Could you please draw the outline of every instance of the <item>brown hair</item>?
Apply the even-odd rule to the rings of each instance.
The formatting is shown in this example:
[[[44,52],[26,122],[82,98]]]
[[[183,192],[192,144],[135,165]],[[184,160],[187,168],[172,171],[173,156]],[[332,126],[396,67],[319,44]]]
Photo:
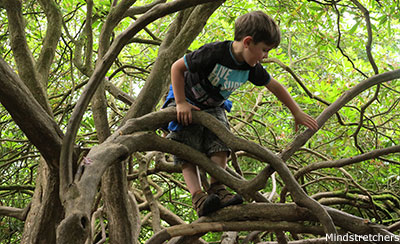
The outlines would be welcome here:
[[[254,11],[241,16],[235,21],[235,41],[240,41],[247,36],[251,36],[256,44],[260,42],[263,42],[268,45],[273,45],[273,47],[277,47],[280,42],[281,36],[279,27],[273,19],[262,11]]]

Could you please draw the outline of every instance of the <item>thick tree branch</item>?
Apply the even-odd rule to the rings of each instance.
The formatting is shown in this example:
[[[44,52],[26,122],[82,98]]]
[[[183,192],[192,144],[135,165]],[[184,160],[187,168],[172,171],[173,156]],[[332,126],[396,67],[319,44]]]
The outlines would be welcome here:
[[[70,35],[70,37],[75,45],[74,53],[73,58],[73,62],[78,69],[84,74],[89,77],[93,71],[92,56],[93,58],[93,41],[92,20],[93,4],[94,4],[92,0],[88,0],[87,3],[86,21],[83,30],[79,35],[78,40],[74,40]],[[68,36],[69,34],[67,28],[65,28]],[[82,49],[84,49],[84,55],[82,55]]]
[[[0,59],[0,101],[12,116],[14,120],[32,143],[36,146],[45,159],[50,168],[58,168],[58,162],[60,154],[63,134],[53,119],[34,98],[32,94],[20,79],[2,59]],[[35,120],[35,124],[31,122]]]
[[[165,0],[157,0],[147,5],[142,6],[138,6],[130,7],[126,12],[124,15],[124,17],[128,17],[134,18],[135,15],[143,14],[145,13],[155,6],[161,3],[165,3],[167,1]]]
[[[40,74],[36,70],[35,66],[36,64],[33,56],[28,46],[25,34],[25,21],[22,15],[21,9],[22,5],[20,0],[4,0],[4,6],[7,11],[8,22],[8,26],[10,33],[10,42],[13,53],[14,58],[16,62],[18,69],[18,73],[22,80],[32,93],[34,97],[50,116],[52,112],[47,99],[47,94],[44,87],[40,81]]]
[[[398,222],[388,227],[388,231],[393,232],[398,231],[400,228],[400,222]]]
[[[259,203],[257,204],[251,204],[236,206],[225,208],[208,217],[204,217],[199,219],[190,225],[186,225],[172,228],[168,228],[158,234],[160,236],[152,238],[170,238],[170,236],[183,235],[191,235],[195,233],[186,231],[186,228],[192,226],[208,228],[202,232],[211,231],[223,231],[211,226],[217,223],[224,225],[230,223],[240,223],[241,227],[237,227],[232,230],[243,230],[240,228],[250,228],[246,230],[264,230],[275,231],[276,229],[283,230],[289,230],[296,231],[291,224],[294,222],[304,221],[313,222],[317,220],[314,212],[300,207],[295,204],[273,204]],[[336,225],[341,227],[345,231],[361,235],[365,235],[372,234],[377,235],[379,234],[386,238],[396,240],[396,236],[390,232],[386,231],[384,226],[377,225],[370,223],[364,219],[351,215],[329,207],[325,207],[331,215]],[[250,222],[263,220],[263,222],[271,224],[270,226],[265,225],[259,229],[260,226],[250,226]],[[301,224],[297,233],[306,233],[307,229],[305,224]],[[208,223],[211,225],[200,225],[200,223]],[[281,226],[277,223],[284,223],[286,226]],[[325,236],[325,234],[320,232],[316,233]],[[391,243],[399,243],[399,241],[395,241]],[[381,244],[386,242],[377,242]],[[177,230],[183,231],[178,233]]]
[[[40,76],[40,81],[43,87],[47,87],[48,82],[48,78],[50,70],[55,54],[57,46],[61,36],[62,24],[62,15],[60,10],[55,1],[51,0],[40,0],[39,2],[44,11],[46,15],[47,23],[47,28],[45,37],[43,41],[41,52],[37,61],[36,65],[36,69]]]
[[[290,231],[297,233],[305,233],[318,234],[323,235],[323,231],[321,227],[317,226],[307,226],[302,224],[283,221],[277,222],[273,222],[262,220],[264,221],[228,222],[220,222],[198,223],[194,223],[186,225],[173,226],[163,230],[155,235],[146,242],[148,244],[160,244],[165,242],[173,237],[184,235],[193,235],[210,232],[235,231],[240,231],[259,230],[280,232],[285,230]]]
[[[16,218],[24,222],[30,209],[30,203],[26,208],[22,209],[12,207],[0,206],[0,216],[7,216],[11,217]]]

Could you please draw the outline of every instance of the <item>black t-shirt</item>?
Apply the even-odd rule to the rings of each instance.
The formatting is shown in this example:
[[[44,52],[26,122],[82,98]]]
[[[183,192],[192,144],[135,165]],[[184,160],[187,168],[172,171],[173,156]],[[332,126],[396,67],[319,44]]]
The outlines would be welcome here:
[[[268,72],[259,63],[252,67],[246,63],[241,63],[237,62],[232,53],[232,41],[225,41],[223,42],[216,42],[207,44],[195,51],[185,55],[184,59],[188,72],[185,72],[185,94],[188,99],[197,104],[208,106],[220,106],[230,95],[234,91],[247,81],[249,81],[255,85],[260,86],[267,85],[271,78]]]

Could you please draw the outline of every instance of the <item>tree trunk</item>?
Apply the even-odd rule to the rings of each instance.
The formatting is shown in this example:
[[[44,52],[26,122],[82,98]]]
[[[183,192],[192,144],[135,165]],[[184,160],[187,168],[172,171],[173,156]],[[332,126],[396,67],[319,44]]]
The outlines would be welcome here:
[[[140,231],[140,216],[136,214],[134,203],[129,200],[128,187],[126,179],[126,174],[122,163],[119,164],[113,165],[104,173],[102,180],[102,193],[104,198],[105,210],[106,210],[109,224],[109,233],[110,243],[137,243],[138,236]]]
[[[46,163],[43,159],[42,159],[39,165],[37,176],[36,186],[33,198],[32,199],[32,206],[25,222],[24,232],[22,238],[21,244],[45,244],[56,243],[56,229],[65,214],[59,198],[59,178],[57,173],[50,171]]]

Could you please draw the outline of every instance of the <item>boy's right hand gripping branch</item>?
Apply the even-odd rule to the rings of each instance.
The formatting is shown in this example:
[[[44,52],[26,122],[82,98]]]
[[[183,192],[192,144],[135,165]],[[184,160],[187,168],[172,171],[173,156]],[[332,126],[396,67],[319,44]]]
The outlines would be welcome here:
[[[182,124],[182,125],[186,126],[192,123],[192,110],[196,110],[198,111],[201,109],[189,103],[185,101],[185,102],[177,104],[176,106],[177,114],[177,119],[178,123]]]

